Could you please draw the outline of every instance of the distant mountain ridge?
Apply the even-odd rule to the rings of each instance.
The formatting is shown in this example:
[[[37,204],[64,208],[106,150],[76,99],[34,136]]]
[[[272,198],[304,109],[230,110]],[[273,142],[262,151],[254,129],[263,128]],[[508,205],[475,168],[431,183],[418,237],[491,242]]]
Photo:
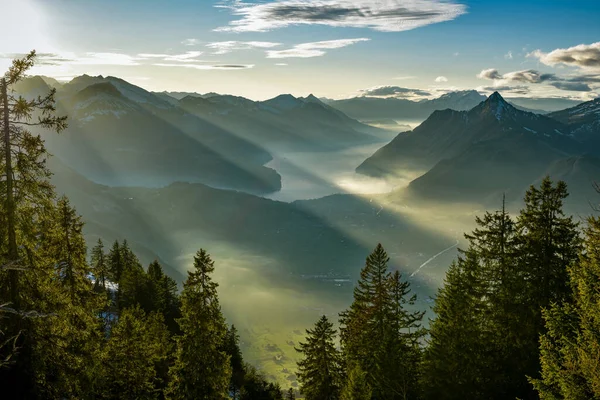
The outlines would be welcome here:
[[[487,98],[475,90],[449,92],[435,99],[415,101],[407,99],[395,98],[386,98],[363,96],[340,100],[327,100],[327,104],[340,110],[349,116],[364,121],[382,119],[411,120],[427,119],[434,111],[449,109],[460,111],[468,111]],[[544,114],[550,111],[558,110],[578,104],[578,102],[561,99],[543,99],[511,98],[506,101],[516,108],[525,111]],[[548,107],[547,109],[541,107]]]
[[[525,187],[536,181],[547,171],[558,171],[556,166],[567,165],[559,160],[585,155],[589,166],[596,165],[594,160],[600,149],[591,149],[590,145],[600,134],[584,136],[578,134],[575,126],[550,117],[522,111],[509,104],[496,92],[469,111],[446,110],[434,112],[425,122],[412,131],[400,134],[392,142],[380,149],[357,168],[357,172],[378,177],[400,175],[403,169],[417,166],[426,171],[423,175],[411,182],[408,189],[412,194],[431,199],[476,199],[495,198],[503,193],[519,197]]]

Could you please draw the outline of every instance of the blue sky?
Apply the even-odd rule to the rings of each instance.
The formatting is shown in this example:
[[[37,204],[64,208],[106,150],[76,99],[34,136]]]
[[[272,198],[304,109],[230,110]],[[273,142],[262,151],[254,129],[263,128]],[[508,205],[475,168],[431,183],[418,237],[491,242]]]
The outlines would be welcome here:
[[[9,29],[17,29],[27,23],[27,34],[0,38],[0,66],[4,67],[11,55],[35,48],[49,59],[35,71],[65,80],[81,74],[118,76],[151,90],[167,90],[229,93],[262,100],[281,93],[310,94],[336,98],[370,94],[412,98],[432,97],[451,90],[474,88],[487,93],[495,88],[509,96],[594,98],[600,90],[600,1],[582,1],[386,0],[245,0],[241,1],[187,0],[84,0],[0,0],[10,15]]]

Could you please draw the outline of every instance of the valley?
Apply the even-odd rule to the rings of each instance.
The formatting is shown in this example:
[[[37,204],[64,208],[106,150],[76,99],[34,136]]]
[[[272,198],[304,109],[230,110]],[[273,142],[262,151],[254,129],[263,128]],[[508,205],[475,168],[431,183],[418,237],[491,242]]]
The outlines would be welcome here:
[[[487,99],[473,93],[449,95],[426,106],[464,108],[468,111],[438,110],[421,120],[409,119],[384,120],[398,115],[357,115],[373,126],[355,120],[314,97],[281,96],[263,103],[214,93],[207,98],[187,94],[177,99],[164,93],[152,93],[113,77],[79,77],[59,89],[62,109],[71,116],[72,128],[64,135],[43,134],[53,157],[50,161],[57,192],[67,194],[84,218],[86,238],[91,244],[101,238],[105,243],[126,239],[145,265],[157,258],[176,281],[182,282],[194,252],[203,247],[216,259],[216,278],[226,319],[238,327],[245,358],[265,371],[268,377],[285,385],[296,385],[294,372],[297,355],[294,348],[306,329],[322,313],[333,318],[351,301],[353,287],[367,254],[380,242],[391,257],[390,266],[402,272],[419,298],[414,307],[431,316],[431,300],[463,243],[463,233],[473,228],[474,218],[488,208],[499,208],[505,193],[509,207],[516,211],[526,187],[548,174],[568,181],[575,189],[571,209],[584,212],[593,191],[589,180],[600,170],[594,155],[585,155],[580,142],[567,135],[570,122],[558,115],[556,120],[516,109],[496,93]],[[43,90],[45,81],[33,78],[22,83],[25,94]],[[594,119],[576,120],[579,132],[594,130]],[[310,124],[293,123],[294,118],[310,119]],[[526,164],[529,174],[514,174]],[[322,144],[318,138],[331,133]]]

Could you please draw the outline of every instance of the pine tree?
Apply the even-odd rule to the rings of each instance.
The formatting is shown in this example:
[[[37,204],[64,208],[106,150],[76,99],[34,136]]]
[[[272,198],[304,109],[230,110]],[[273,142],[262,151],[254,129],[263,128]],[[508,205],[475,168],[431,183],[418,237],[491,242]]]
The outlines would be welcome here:
[[[217,289],[218,284],[212,281],[211,275],[214,271],[214,263],[205,250],[199,250],[194,258],[193,270],[188,272],[188,276],[181,297],[181,309],[182,317],[178,320],[182,333],[176,340],[177,344],[176,359],[175,363],[170,370],[171,379],[167,396],[172,399],[223,399],[228,397],[231,369],[228,356],[221,350],[224,345],[227,330],[218,300]]]
[[[568,269],[577,259],[581,247],[578,226],[571,217],[564,216],[563,201],[568,195],[566,184],[562,182],[553,184],[549,178],[545,178],[539,188],[531,187],[525,195],[525,207],[518,216],[516,241],[518,252],[518,265],[523,283],[519,291],[522,295],[522,304],[528,305],[519,313],[518,332],[513,339],[520,344],[517,354],[519,362],[512,370],[521,377],[518,381],[511,382],[512,389],[509,394],[523,398],[537,397],[525,376],[538,379],[540,370],[539,351],[539,338],[546,330],[541,310],[548,308],[554,303],[560,304],[569,298],[570,287]]]
[[[487,388],[484,382],[485,369],[482,361],[485,357],[485,339],[482,333],[482,316],[484,309],[478,260],[474,254],[468,253],[450,266],[446,274],[444,285],[439,289],[433,309],[437,317],[430,323],[429,336],[422,367],[422,385],[425,398],[433,400],[452,400],[485,398]]]
[[[408,282],[402,282],[400,272],[392,274],[388,271],[389,258],[380,243],[367,259],[357,286],[354,290],[354,300],[349,310],[340,314],[340,335],[345,361],[349,364],[357,364],[367,375],[367,380],[375,398],[405,398],[418,392],[417,372],[420,357],[419,340],[425,332],[419,327],[423,316],[423,312],[409,312],[406,308],[415,304],[416,297],[408,297],[410,291]]]
[[[239,344],[239,336],[236,328],[233,324],[227,331],[224,347],[225,353],[229,356],[231,369],[232,372],[229,387],[229,391],[231,394],[233,399],[238,399],[240,394],[241,389],[244,383],[245,375],[245,371],[243,359]]]
[[[91,263],[92,273],[95,282],[94,286],[96,290],[102,289],[104,293],[106,290],[106,282],[108,279],[108,268],[107,259],[104,250],[104,245],[101,239],[98,239],[96,246],[92,249],[91,256]]]
[[[119,243],[115,240],[111,249],[108,256],[108,276],[110,280],[114,283],[119,283],[123,269],[123,262],[122,255]]]
[[[543,312],[547,332],[541,337],[540,356],[542,370],[540,379],[531,379],[542,400],[557,399],[575,400],[584,399],[600,399],[600,360],[599,356],[600,342],[600,218],[589,218],[586,233],[585,246],[579,261],[572,266],[569,271],[572,294],[572,298],[561,304],[555,303]]]
[[[37,340],[33,347],[32,355],[35,360],[34,374],[43,397],[53,398],[57,396],[87,397],[92,380],[92,371],[101,341],[98,314],[103,305],[103,297],[94,292],[90,277],[90,268],[86,260],[86,247],[82,232],[83,222],[67,198],[63,196],[58,200],[56,208],[49,218],[42,222],[44,233],[42,239],[44,246],[40,251],[40,256],[56,266],[52,274],[46,276],[46,281],[38,282],[45,290],[43,302],[49,311],[53,309],[51,318],[44,320],[36,320],[31,326]]]
[[[418,367],[421,361],[420,341],[426,332],[420,325],[425,312],[420,311],[407,311],[406,306],[414,307],[417,298],[415,294],[410,297],[410,285],[407,281],[403,281],[399,271],[395,271],[389,278],[390,301],[388,312],[388,322],[385,336],[383,340],[383,346],[388,356],[383,359],[383,373],[380,377],[380,381],[389,397],[402,399],[411,398],[417,398],[419,390]]]
[[[177,284],[175,280],[165,274],[159,262],[155,260],[148,267],[146,279],[148,287],[145,293],[146,298],[141,301],[147,307],[146,311],[157,311],[163,314],[165,321],[171,332],[175,333],[179,333],[179,328],[175,320],[180,317],[179,308],[179,298],[177,292]]]
[[[139,305],[145,310],[152,310],[152,299],[150,299],[147,292],[148,288],[147,274],[137,257],[129,247],[125,239],[119,248],[121,256],[122,268],[118,282],[118,287],[117,302],[119,310]]]
[[[381,343],[387,330],[386,321],[387,307],[390,303],[388,284],[390,276],[387,264],[390,260],[380,243],[372,253],[367,258],[365,266],[361,271],[358,283],[354,290],[354,300],[350,308],[340,314],[340,337],[346,361],[359,363],[363,371],[368,372],[370,384],[375,387],[373,379],[381,373],[380,369],[383,364],[381,358],[385,356]]]
[[[55,90],[51,90],[46,96],[28,99],[14,93],[12,87],[26,77],[26,72],[34,66],[37,53],[33,51],[21,59],[15,59],[7,72],[0,81],[0,127],[3,139],[0,148],[2,172],[0,176],[3,183],[1,192],[2,212],[1,237],[7,241],[2,240],[2,259],[0,265],[25,263],[23,250],[35,243],[35,230],[33,225],[36,219],[42,218],[46,207],[50,206],[54,195],[52,187],[48,181],[50,173],[45,166],[47,155],[43,140],[26,129],[29,125],[52,129],[58,132],[66,128],[66,117],[55,117]],[[19,308],[22,295],[19,291],[19,271],[15,269],[8,269],[7,285],[3,285],[7,290],[7,297],[13,307]]]
[[[14,92],[15,85],[25,77],[28,70],[33,67],[36,56],[33,51],[23,58],[14,60],[8,71],[0,80],[0,195],[0,305],[2,316],[0,328],[9,344],[0,348],[0,361],[10,357],[10,367],[0,370],[0,384],[14,388],[13,395],[19,397],[39,394],[39,387],[35,382],[35,371],[39,371],[40,364],[33,357],[34,347],[40,345],[41,338],[35,334],[35,325],[49,324],[48,319],[55,310],[50,309],[53,302],[45,299],[56,296],[51,285],[54,265],[39,254],[44,242],[40,240],[43,234],[41,222],[45,221],[54,208],[54,191],[49,181],[50,173],[46,167],[47,152],[41,137],[30,132],[27,128],[34,126],[60,131],[66,127],[66,117],[55,117],[55,91],[51,90],[47,95],[27,99]]]
[[[315,325],[313,329],[307,329],[306,343],[299,343],[299,348],[295,348],[304,358],[297,363],[298,367],[297,375],[300,386],[300,390],[307,400],[331,400],[338,399],[342,382],[342,364],[340,355],[336,347],[334,342],[336,334],[332,324],[326,316],[322,316]]]
[[[100,373],[98,377],[97,388],[97,397],[111,399],[153,399],[162,398],[162,391],[166,382],[160,380],[160,369],[165,363],[171,351],[168,331],[160,314],[154,313],[147,315],[140,307],[136,306],[122,311],[118,321],[111,331],[111,336],[102,352]]]
[[[349,368],[348,376],[341,393],[340,400],[372,400],[372,390],[368,382],[367,373],[363,371],[357,363],[352,363]]]

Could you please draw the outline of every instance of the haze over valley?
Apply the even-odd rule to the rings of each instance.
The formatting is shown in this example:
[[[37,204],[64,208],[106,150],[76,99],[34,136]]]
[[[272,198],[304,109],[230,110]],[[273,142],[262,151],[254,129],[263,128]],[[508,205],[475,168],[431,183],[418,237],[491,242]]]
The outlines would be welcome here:
[[[53,29],[34,29],[17,39],[0,38],[0,68],[8,70],[11,61],[37,48],[36,63],[23,78],[11,85],[10,95],[32,103],[53,92],[57,115],[67,116],[67,128],[58,134],[43,125],[30,127],[34,136],[40,135],[49,154],[47,162],[57,194],[67,196],[84,221],[83,234],[90,250],[100,239],[106,246],[126,240],[145,268],[156,259],[181,291],[197,251],[204,248],[215,262],[214,278],[226,322],[237,326],[244,359],[285,388],[299,389],[295,363],[302,358],[295,349],[320,315],[328,316],[337,328],[338,315],[351,304],[365,259],[380,243],[388,254],[390,272],[399,271],[417,297],[406,309],[424,312],[423,327],[428,327],[436,294],[447,280],[447,270],[472,241],[463,235],[477,227],[476,217],[504,207],[509,215],[517,216],[532,185],[541,186],[545,178],[566,183],[569,195],[564,201],[564,211],[582,223],[599,203],[600,153],[600,8],[582,1],[581,9],[561,1],[540,11],[538,1],[492,5],[479,1],[318,1],[314,0],[212,1],[172,5],[90,1],[80,2],[24,0],[21,5],[7,5],[15,15],[25,12]],[[28,126],[50,112],[29,110]],[[518,22],[531,17],[530,27]]]

